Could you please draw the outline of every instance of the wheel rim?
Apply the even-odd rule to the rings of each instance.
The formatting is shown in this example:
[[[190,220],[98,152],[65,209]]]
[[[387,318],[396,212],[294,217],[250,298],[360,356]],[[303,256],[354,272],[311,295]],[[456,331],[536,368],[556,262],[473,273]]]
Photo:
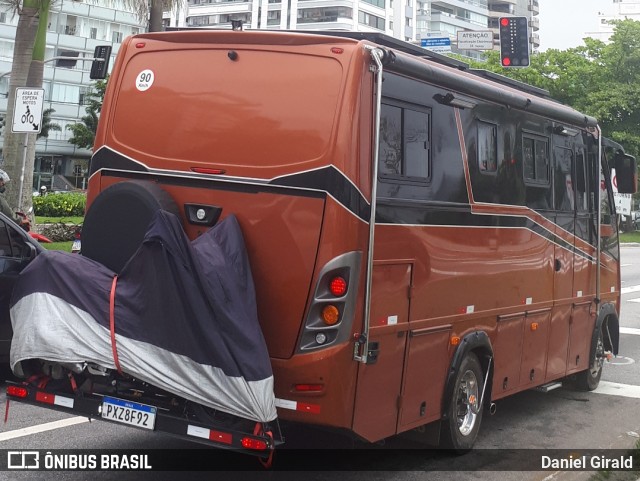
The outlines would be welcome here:
[[[605,359],[605,355],[603,339],[602,332],[598,335],[594,358],[590,370],[592,377],[597,377],[598,374],[603,367]]]
[[[477,378],[473,371],[467,370],[463,375],[458,386],[456,400],[456,411],[458,430],[464,436],[469,435],[475,426],[478,414],[478,396],[479,392]]]

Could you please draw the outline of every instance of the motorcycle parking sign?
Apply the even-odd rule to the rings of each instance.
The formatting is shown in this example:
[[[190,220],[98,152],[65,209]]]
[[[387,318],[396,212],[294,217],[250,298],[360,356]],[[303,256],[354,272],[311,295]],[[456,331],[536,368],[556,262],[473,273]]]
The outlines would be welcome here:
[[[38,133],[41,132],[44,95],[44,89],[28,88],[17,88],[16,93],[12,126],[12,132]]]

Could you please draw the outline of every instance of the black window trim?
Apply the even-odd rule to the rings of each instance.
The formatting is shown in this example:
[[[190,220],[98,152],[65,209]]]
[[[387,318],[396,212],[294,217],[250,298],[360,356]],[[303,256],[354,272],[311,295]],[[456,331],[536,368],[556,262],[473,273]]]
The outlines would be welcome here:
[[[481,118],[476,118],[477,125],[476,126],[477,144],[478,142],[477,154],[477,158],[476,160],[479,172],[483,175],[497,176],[499,164],[498,145],[499,132],[498,134],[499,125],[497,122],[493,121],[486,120]],[[486,170],[482,170],[480,167],[480,151],[479,147],[480,133],[480,124],[486,124],[494,126],[496,130],[495,146],[496,160],[496,169],[492,171]]]
[[[551,141],[550,137],[534,132],[523,129],[521,135],[522,140],[521,143],[522,169],[523,180],[525,185],[530,187],[547,188],[551,187],[551,182],[553,174],[551,153],[550,150]],[[524,143],[525,139],[535,140],[540,140],[545,142],[546,146],[547,172],[547,179],[545,180],[531,179],[526,177],[524,149]],[[534,164],[535,162],[535,150],[534,152]]]
[[[424,177],[410,176],[384,173],[379,171],[378,176],[378,181],[390,184],[401,184],[422,185],[427,186],[431,184],[432,180],[433,136],[432,138],[433,112],[431,107],[384,96],[381,101],[381,104],[397,107],[404,109],[409,109],[418,112],[427,114],[429,123],[427,132],[429,144],[427,163],[428,176]]]

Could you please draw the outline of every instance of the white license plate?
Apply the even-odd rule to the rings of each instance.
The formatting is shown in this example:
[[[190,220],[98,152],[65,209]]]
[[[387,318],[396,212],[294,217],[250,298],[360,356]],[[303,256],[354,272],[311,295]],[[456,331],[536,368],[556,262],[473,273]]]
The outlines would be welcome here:
[[[79,252],[81,249],[81,240],[79,239],[75,239],[72,244],[71,252],[76,253],[74,252]]]
[[[155,421],[157,409],[156,407],[115,398],[103,397],[102,412],[101,411],[102,418],[146,429],[153,430],[155,425]]]

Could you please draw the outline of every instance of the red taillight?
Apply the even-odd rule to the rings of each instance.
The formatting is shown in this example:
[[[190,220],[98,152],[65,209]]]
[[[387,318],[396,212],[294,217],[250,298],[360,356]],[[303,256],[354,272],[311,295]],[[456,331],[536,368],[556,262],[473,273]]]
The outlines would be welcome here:
[[[330,282],[329,289],[332,295],[339,297],[343,297],[347,290],[347,282],[343,277],[337,276],[332,278]]]
[[[6,391],[7,395],[8,395],[21,398],[26,398],[28,394],[28,392],[26,388],[17,386],[9,386]]]
[[[337,54],[342,54],[344,51],[344,49],[339,47],[332,47],[331,50],[332,53]]]
[[[248,437],[245,437],[240,440],[242,445],[245,449],[258,450],[265,450],[269,447],[266,442],[262,440]]]
[[[146,44],[143,42],[139,42],[137,43],[136,43],[135,47],[138,48],[144,48]]]

